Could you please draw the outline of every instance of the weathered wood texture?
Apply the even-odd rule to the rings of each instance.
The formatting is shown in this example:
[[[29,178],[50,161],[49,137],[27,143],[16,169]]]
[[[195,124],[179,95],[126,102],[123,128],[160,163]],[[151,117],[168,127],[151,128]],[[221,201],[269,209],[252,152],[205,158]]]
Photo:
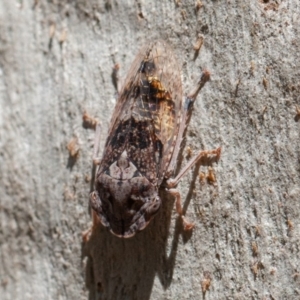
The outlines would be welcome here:
[[[300,217],[300,159],[299,126],[296,105],[300,105],[300,5],[298,0],[276,1],[202,1],[203,6],[195,11],[195,1],[133,1],[1,0],[0,5],[0,256],[0,299],[260,299],[300,299]],[[120,63],[122,78],[140,47],[151,38],[165,38],[174,49],[181,63],[185,93],[190,90],[203,68],[210,69],[212,76],[196,103],[194,113],[186,138],[186,144],[194,151],[222,146],[222,159],[214,168],[217,178],[216,186],[199,182],[198,172],[190,172],[179,187],[188,205],[187,216],[197,224],[191,236],[183,235],[173,207],[174,200],[164,195],[164,207],[151,225],[133,239],[119,240],[101,228],[85,246],[81,242],[81,232],[91,224],[87,198],[91,189],[93,130],[82,127],[82,115],[85,111],[101,120],[104,141],[115,99],[115,92],[111,76],[113,64]],[[73,136],[78,136],[80,151],[77,161],[70,159],[66,146]],[[211,273],[212,280],[209,291],[202,293],[201,285],[206,271]],[[203,35],[204,43],[197,57],[193,49],[199,35]],[[188,160],[183,151],[182,165]],[[201,167],[202,172],[207,172],[207,167]]]

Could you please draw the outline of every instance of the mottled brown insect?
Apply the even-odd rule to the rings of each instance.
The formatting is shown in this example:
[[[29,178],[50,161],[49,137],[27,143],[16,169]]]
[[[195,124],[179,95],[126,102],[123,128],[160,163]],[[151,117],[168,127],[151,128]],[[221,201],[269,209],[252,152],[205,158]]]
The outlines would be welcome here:
[[[96,176],[95,185],[95,191],[90,194],[90,204],[99,221],[116,236],[126,238],[133,236],[137,232],[143,230],[159,210],[161,203],[158,191],[162,185],[176,198],[176,210],[182,218],[186,229],[191,229],[193,225],[185,220],[182,209],[180,194],[175,188],[182,177],[197,161],[209,159],[213,157],[215,161],[219,159],[221,149],[199,152],[179,173],[175,178],[171,178],[175,167],[183,135],[192,111],[193,104],[200,90],[209,78],[209,72],[205,71],[193,92],[183,100],[182,93],[181,75],[177,60],[169,46],[163,41],[157,41],[149,44],[140,51],[133,63],[118,98],[111,121],[102,159],[97,159],[100,137],[100,127],[97,126],[94,153],[94,162],[99,165]]]

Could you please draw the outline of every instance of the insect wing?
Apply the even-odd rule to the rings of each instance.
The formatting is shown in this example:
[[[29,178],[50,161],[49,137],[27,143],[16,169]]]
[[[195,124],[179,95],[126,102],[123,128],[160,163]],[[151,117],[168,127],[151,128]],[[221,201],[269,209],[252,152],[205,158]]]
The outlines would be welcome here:
[[[155,134],[161,146],[161,152],[157,151],[155,155],[158,168],[157,172],[158,184],[162,182],[163,178],[171,157],[179,129],[182,105],[182,91],[181,74],[177,59],[170,47],[163,41],[157,41],[152,47],[148,58],[148,62],[145,63],[145,72],[149,88],[147,100],[148,99],[149,105],[154,126]]]
[[[182,91],[180,71],[176,58],[168,45],[163,41],[158,41],[148,45],[141,50],[135,59],[128,74],[115,107],[104,152],[103,160],[100,168],[100,172],[106,170],[125,150],[129,159],[137,168],[139,172],[155,185],[159,185],[163,179],[165,171],[169,163],[177,136],[179,126],[182,101]]]

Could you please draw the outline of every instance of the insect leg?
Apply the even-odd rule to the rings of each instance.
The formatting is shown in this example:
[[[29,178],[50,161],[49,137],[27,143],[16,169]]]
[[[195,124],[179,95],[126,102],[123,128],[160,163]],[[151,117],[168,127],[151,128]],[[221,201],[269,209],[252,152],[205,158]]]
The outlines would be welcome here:
[[[184,134],[185,131],[189,123],[193,108],[193,105],[200,91],[208,80],[209,80],[210,76],[210,75],[209,71],[205,70],[204,70],[202,74],[200,79],[195,88],[186,98],[184,105],[183,104],[182,115],[180,125],[177,138],[172,156],[166,173],[166,177],[169,177],[172,173],[175,167],[178,155],[180,151],[180,147]]]
[[[90,239],[91,236],[97,227],[98,224],[100,223],[96,212],[92,210],[92,225],[86,230],[82,232],[82,241],[85,243],[87,243]]]
[[[183,221],[184,230],[189,230],[193,228],[194,224],[190,222],[184,217],[183,212],[181,201],[181,197],[180,193],[176,188],[176,187],[182,178],[196,163],[200,161],[204,164],[211,163],[219,160],[221,152],[221,148],[216,149],[207,151],[201,151],[186,164],[186,165],[179,173],[175,178],[170,178],[166,181],[167,189],[176,199],[176,210],[178,214],[179,214]]]
[[[180,193],[177,189],[173,188],[169,189],[168,188],[168,192],[174,196],[176,200],[175,204],[176,206],[176,210],[177,212],[180,216],[182,218],[184,230],[189,230],[193,229],[194,225],[194,224],[188,221],[183,214],[182,206],[181,201],[181,197]]]
[[[97,212],[93,210],[95,209],[91,209],[92,217],[92,223],[91,227],[86,230],[82,232],[82,239],[84,243],[88,242],[91,236],[97,227],[98,225],[99,227],[100,222],[99,217],[98,219]],[[90,204],[97,201],[97,194],[94,192],[93,191],[90,195]]]
[[[98,156],[99,152],[100,141],[101,133],[101,127],[99,123],[97,123],[96,128],[94,144],[93,157],[93,161],[94,165],[99,165],[101,162],[101,158]]]
[[[166,181],[168,189],[169,188],[171,188],[176,187],[182,178],[196,163],[200,161],[203,164],[208,164],[213,162],[217,162],[219,160],[221,153],[221,147],[218,148],[213,150],[203,151],[201,151],[188,162],[175,178],[170,178]]]

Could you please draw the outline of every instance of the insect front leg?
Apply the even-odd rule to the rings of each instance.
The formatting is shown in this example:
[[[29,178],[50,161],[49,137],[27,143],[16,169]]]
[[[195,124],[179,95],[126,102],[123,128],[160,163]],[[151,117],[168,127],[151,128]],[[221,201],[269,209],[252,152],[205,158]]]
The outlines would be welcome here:
[[[180,193],[176,188],[178,184],[185,174],[198,162],[199,162],[203,165],[212,164],[210,163],[216,162],[219,160],[221,153],[221,149],[219,146],[219,148],[212,150],[205,151],[201,151],[188,162],[175,178],[170,178],[166,181],[167,189],[175,198],[176,200],[176,210],[183,220],[184,230],[189,230],[193,228],[194,224],[189,222],[184,216],[184,213],[182,207],[181,201],[181,197]]]
[[[92,216],[92,225],[88,229],[83,232],[82,233],[82,239],[84,243],[87,243],[95,230],[99,225],[100,223],[100,221],[95,210],[93,209],[91,210]],[[97,192],[93,191],[95,192],[90,193],[90,205],[92,206],[93,202],[97,207],[97,202],[99,202],[99,197],[97,193]]]
[[[182,114],[178,134],[172,155],[166,174],[167,179],[173,172],[174,171],[180,149],[181,144],[184,134],[185,131],[189,123],[193,108],[193,105],[200,91],[204,86],[206,82],[210,79],[210,75],[209,71],[205,70],[202,74],[200,79],[193,91],[186,97],[185,102],[182,109]]]
[[[96,229],[98,225],[100,222],[96,212],[93,209],[92,211],[92,225],[86,230],[82,232],[82,241],[85,243],[87,243],[90,239],[91,236]]]

